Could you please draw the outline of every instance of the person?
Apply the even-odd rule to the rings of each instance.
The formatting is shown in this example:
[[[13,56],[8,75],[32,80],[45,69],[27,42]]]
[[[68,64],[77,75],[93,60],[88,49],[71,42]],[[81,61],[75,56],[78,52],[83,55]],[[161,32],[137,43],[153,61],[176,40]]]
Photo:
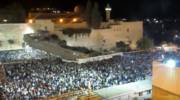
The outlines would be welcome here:
[[[180,55],[179,53],[171,53],[171,54],[158,51],[156,52],[141,52],[125,53],[122,55],[117,55],[112,58],[99,61],[88,62],[80,64],[72,62],[63,62],[60,58],[53,56],[45,56],[42,52],[42,56],[38,55],[39,59],[35,59],[34,57],[26,59],[20,59],[16,62],[12,62],[10,61],[6,64],[4,64],[4,69],[6,76],[8,82],[4,83],[0,82],[0,88],[3,88],[4,94],[9,99],[16,99],[18,98],[31,99],[39,97],[46,97],[66,93],[79,90],[86,89],[89,87],[89,82],[91,82],[91,86],[92,90],[102,89],[108,87],[115,85],[119,85],[142,80],[151,77],[152,73],[152,61],[159,58],[163,54],[165,58],[172,57],[179,59]],[[9,52],[14,60],[18,54]],[[6,63],[8,58],[4,57]],[[35,51],[33,51],[33,49],[31,53]],[[16,51],[11,51],[14,52]]]

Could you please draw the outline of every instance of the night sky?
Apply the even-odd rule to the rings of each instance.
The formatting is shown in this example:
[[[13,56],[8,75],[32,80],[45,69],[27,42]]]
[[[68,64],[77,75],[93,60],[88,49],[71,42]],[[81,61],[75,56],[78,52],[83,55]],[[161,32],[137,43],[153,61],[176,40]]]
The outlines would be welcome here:
[[[112,17],[115,18],[142,18],[151,17],[170,18],[175,18],[173,17],[179,18],[180,16],[180,3],[178,3],[178,0],[91,0],[94,1],[98,1],[99,3],[100,9],[102,13],[103,14],[104,14],[103,12],[104,8],[107,3],[111,3],[110,4],[113,10],[112,13]],[[18,2],[20,3],[27,9],[34,7],[53,7],[57,8],[61,10],[73,10],[73,7],[78,4],[84,7],[87,1],[88,0],[1,0],[1,7],[3,7],[9,4],[14,2]]]

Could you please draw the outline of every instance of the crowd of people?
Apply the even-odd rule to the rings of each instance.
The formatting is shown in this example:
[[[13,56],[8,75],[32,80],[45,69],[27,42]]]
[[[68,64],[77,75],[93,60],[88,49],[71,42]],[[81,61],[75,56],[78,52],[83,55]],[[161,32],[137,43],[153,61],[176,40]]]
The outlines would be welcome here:
[[[91,88],[92,90],[96,90],[107,87],[110,87],[114,85],[119,85],[146,79],[152,76],[152,61],[157,59],[161,59],[163,54],[163,56],[168,56],[170,55],[174,57],[180,57],[180,53],[166,53],[159,51],[155,51],[153,52],[142,52],[124,53],[123,55],[115,56],[113,58],[100,61],[89,62],[81,64],[70,62],[63,62],[60,58],[52,57],[43,57],[40,59],[28,59],[22,60],[18,63],[11,63],[3,65],[6,75],[7,82],[0,83],[0,89],[2,89],[5,96],[9,100],[16,100],[22,98],[27,100],[39,97],[45,97],[55,95],[60,95],[67,92],[86,89]]]
[[[6,51],[0,51],[0,62],[8,62],[18,60],[23,60],[27,59],[25,60],[32,59],[39,59],[46,58],[50,55],[48,54],[47,53],[40,50],[31,48],[32,47],[28,47],[25,49],[14,50]]]

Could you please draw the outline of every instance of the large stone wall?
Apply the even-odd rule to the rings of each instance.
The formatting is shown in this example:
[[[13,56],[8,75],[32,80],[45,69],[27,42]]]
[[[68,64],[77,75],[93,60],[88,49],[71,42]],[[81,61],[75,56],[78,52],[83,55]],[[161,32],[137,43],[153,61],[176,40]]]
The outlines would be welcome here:
[[[62,29],[69,28],[87,28],[87,26],[86,22],[81,22],[77,23],[59,23],[57,24],[56,22],[55,27],[55,31],[58,31]]]
[[[60,37],[66,40],[68,45],[73,46],[81,46],[96,50],[105,49],[110,49],[116,46],[116,42],[123,41],[127,43],[130,41],[131,41],[130,47],[134,49],[135,47],[136,49],[136,43],[139,39],[143,37],[143,22],[139,21],[135,22],[122,22],[116,25],[111,25],[111,27],[110,28],[102,29],[92,29],[91,33],[88,37],[88,35],[77,36],[79,37],[73,36],[72,37],[61,35]]]
[[[63,29],[70,28],[87,28],[87,26],[86,22],[72,23],[58,23],[54,22],[50,19],[38,19],[34,20],[32,20],[33,22],[28,24],[37,32],[40,30],[46,30],[52,33],[57,32],[58,32]]]
[[[56,31],[55,30],[54,27],[55,29],[54,23],[49,19],[39,19],[35,20],[33,23],[29,23],[29,25],[33,28],[35,32],[38,32],[40,30],[46,30],[52,32]]]
[[[0,50],[9,50],[22,49],[23,39],[23,35],[29,33],[33,32],[31,28],[26,24],[22,24],[24,23],[20,24],[0,24]],[[10,43],[9,41],[10,39]],[[15,43],[12,43],[13,42]]]

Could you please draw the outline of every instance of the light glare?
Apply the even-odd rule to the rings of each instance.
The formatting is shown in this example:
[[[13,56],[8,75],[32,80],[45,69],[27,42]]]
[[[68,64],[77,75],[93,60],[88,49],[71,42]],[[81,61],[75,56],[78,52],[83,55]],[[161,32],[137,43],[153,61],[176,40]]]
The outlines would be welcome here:
[[[175,61],[171,59],[167,61],[166,64],[167,67],[172,68],[176,67],[176,61]]]
[[[35,32],[30,26],[26,26],[25,30],[24,30],[23,34],[28,34],[35,33]]]
[[[64,20],[62,18],[58,20],[60,21],[58,22],[63,23]]]
[[[73,18],[73,22],[77,22],[77,18]]]
[[[33,22],[33,19],[29,19],[28,22],[30,24],[34,23]]]

